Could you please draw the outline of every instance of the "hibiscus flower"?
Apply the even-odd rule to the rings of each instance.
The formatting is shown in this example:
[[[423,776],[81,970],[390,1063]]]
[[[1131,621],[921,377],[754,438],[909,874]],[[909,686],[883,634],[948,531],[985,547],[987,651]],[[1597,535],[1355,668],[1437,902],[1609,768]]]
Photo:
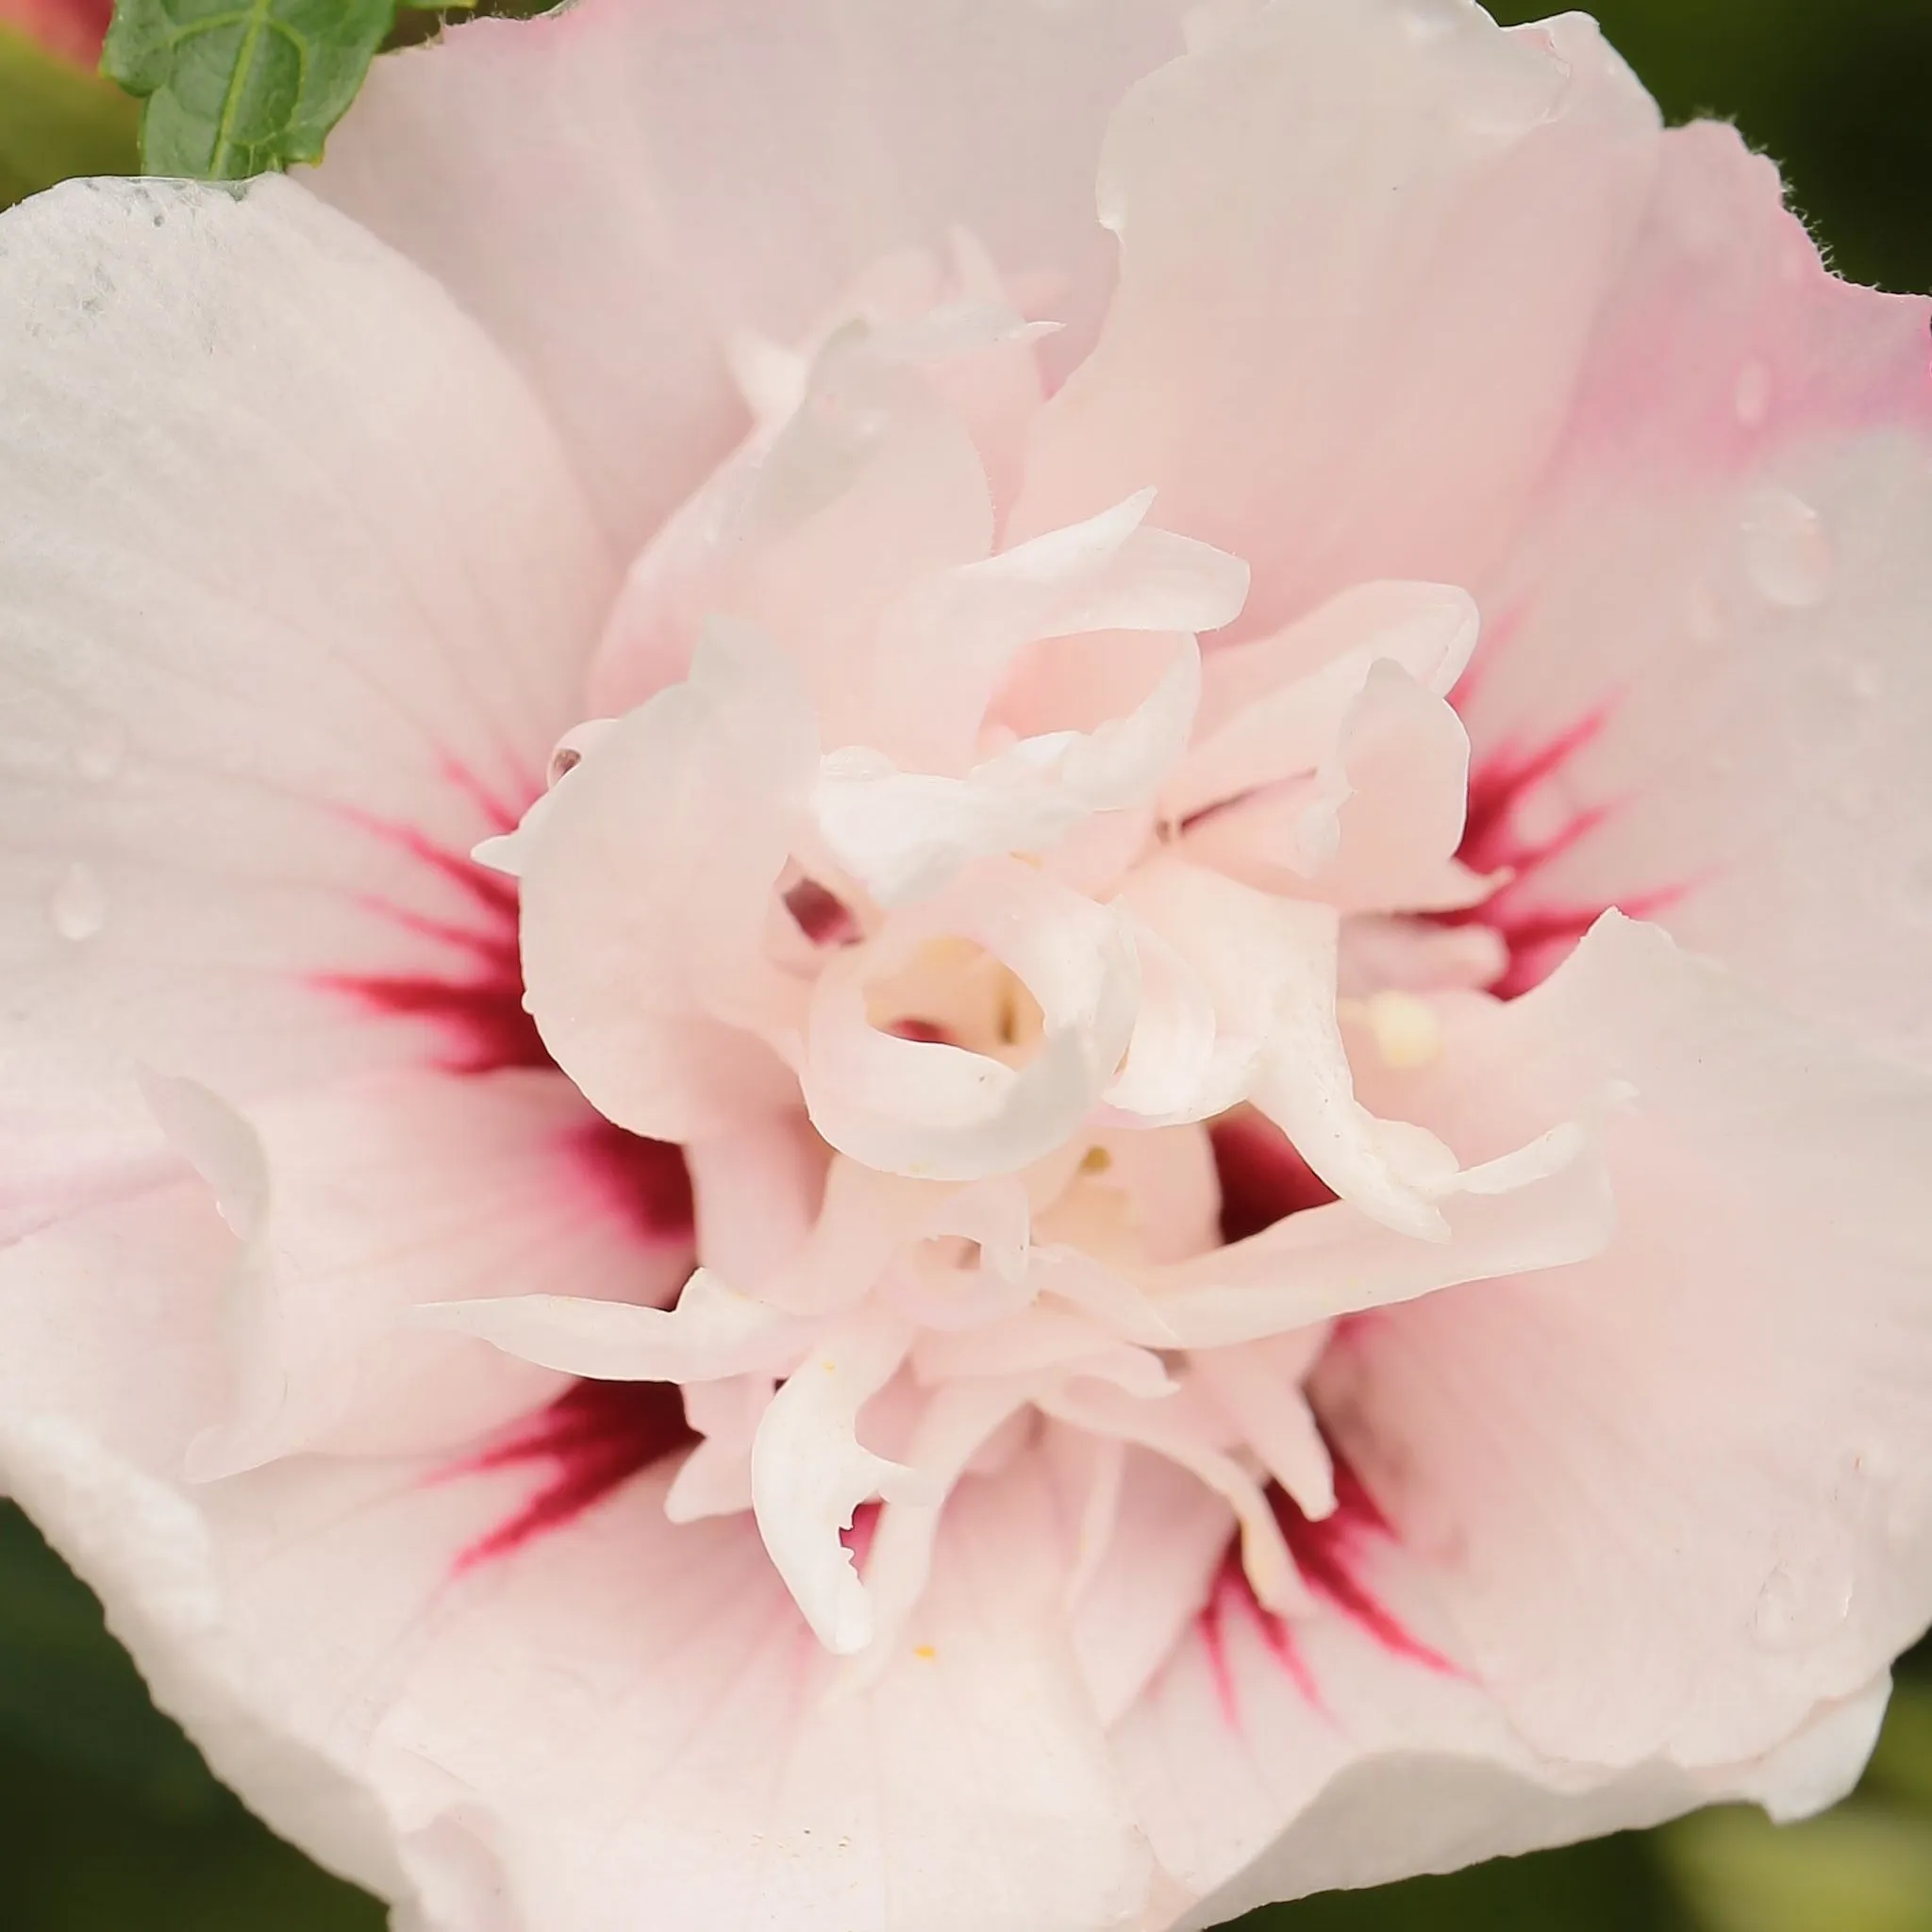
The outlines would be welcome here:
[[[1839,284],[1731,129],[1674,130],[1582,17],[1505,32],[1465,1],[590,0],[540,25],[480,25],[382,64],[317,175],[233,192],[162,182],[71,184],[0,222],[0,672],[5,692],[0,1477],[95,1589],[164,1706],[265,1819],[426,1932],[1156,1932],[1747,1797],[1790,1817],[1841,1794],[1872,1744],[1892,1661],[1932,1613],[1932,404],[1926,306]]]

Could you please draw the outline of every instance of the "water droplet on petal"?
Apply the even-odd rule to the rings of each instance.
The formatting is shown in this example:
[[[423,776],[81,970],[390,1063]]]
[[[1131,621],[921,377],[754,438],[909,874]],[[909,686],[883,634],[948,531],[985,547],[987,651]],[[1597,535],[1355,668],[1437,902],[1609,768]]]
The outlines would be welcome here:
[[[107,910],[106,899],[98,879],[86,865],[76,862],[69,865],[57,884],[49,901],[49,914],[55,930],[62,939],[81,943],[98,934],[106,924]]]
[[[125,728],[118,718],[101,719],[79,738],[73,748],[72,758],[75,769],[83,778],[95,783],[105,783],[117,775],[125,760],[127,745]]]
[[[1848,1580],[1827,1588],[1820,1578],[1817,1587],[1807,1587],[1789,1566],[1781,1563],[1770,1574],[1760,1591],[1753,1612],[1752,1632],[1756,1641],[1768,1650],[1788,1650],[1824,1640],[1849,1617],[1854,1591]]]
[[[1739,370],[1733,391],[1734,408],[1739,423],[1748,428],[1757,428],[1764,423],[1769,413],[1772,400],[1772,375],[1767,363],[1754,358]]]
[[[1786,490],[1766,490],[1754,496],[1745,511],[1742,527],[1745,571],[1754,589],[1771,602],[1795,608],[1816,606],[1828,595],[1835,568],[1830,540],[1821,518],[1812,508]]]
[[[1753,1635],[1762,1645],[1774,1649],[1785,1648],[1795,1641],[1800,1622],[1800,1590],[1796,1579],[1787,1567],[1782,1564],[1773,1571],[1761,1588],[1753,1614]]]

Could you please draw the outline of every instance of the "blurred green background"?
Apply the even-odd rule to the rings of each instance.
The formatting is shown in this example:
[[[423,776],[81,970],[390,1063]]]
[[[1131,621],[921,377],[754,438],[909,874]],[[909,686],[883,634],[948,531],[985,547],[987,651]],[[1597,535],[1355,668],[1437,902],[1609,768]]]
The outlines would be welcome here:
[[[0,1926],[28,1932],[376,1932],[383,1915],[369,1899],[322,1875],[255,1823],[209,1777],[177,1730],[153,1711],[129,1663],[103,1631],[97,1607],[16,1513],[0,1507]],[[1932,1653],[1907,1659],[1884,1740],[1858,1794],[1832,1815],[1780,1833],[1751,1811],[1712,1812],[1661,1830],[1374,1892],[1321,1899],[1242,1921],[1241,1932],[1932,1932]],[[1898,290],[1932,290],[1932,0],[1603,0],[1598,15],[1674,119],[1717,112],[1783,163],[1795,199],[1846,275]],[[132,169],[133,112],[117,93],[0,29],[0,206],[73,173]],[[1522,21],[1550,9],[1504,2],[1498,16]]]

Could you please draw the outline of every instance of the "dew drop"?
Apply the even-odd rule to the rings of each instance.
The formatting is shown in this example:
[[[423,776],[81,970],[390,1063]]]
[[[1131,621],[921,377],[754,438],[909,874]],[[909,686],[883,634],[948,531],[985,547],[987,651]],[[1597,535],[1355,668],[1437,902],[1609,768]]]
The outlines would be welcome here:
[[[1772,375],[1767,364],[1755,358],[1742,365],[1738,374],[1733,391],[1733,405],[1738,421],[1745,427],[1754,429],[1761,425],[1769,415],[1772,399]]]
[[[1754,496],[1746,509],[1742,525],[1745,571],[1754,588],[1770,602],[1794,608],[1809,608],[1824,601],[1830,590],[1835,566],[1830,539],[1817,511],[1786,490],[1766,490]]]
[[[1850,1616],[1854,1593],[1848,1580],[1833,1589],[1808,1589],[1790,1567],[1781,1563],[1770,1574],[1760,1591],[1753,1612],[1752,1634],[1766,1650],[1786,1650],[1821,1641]]]
[[[74,767],[80,776],[93,783],[105,783],[118,774],[125,758],[127,746],[125,730],[119,719],[102,719],[79,738],[73,748],[72,757]]]
[[[1780,1565],[1773,1571],[1761,1589],[1753,1612],[1753,1636],[1767,1648],[1781,1649],[1790,1645],[1798,1637],[1800,1620],[1800,1590],[1796,1579],[1787,1567]]]
[[[77,943],[92,938],[104,928],[107,916],[106,899],[99,882],[89,867],[77,862],[69,865],[57,884],[49,901],[49,913],[54,929],[62,939]]]

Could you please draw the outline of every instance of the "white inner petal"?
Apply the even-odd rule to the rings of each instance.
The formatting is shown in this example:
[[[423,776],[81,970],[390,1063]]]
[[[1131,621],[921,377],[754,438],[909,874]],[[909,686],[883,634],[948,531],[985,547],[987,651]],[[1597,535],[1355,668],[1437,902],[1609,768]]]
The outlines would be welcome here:
[[[1244,602],[1246,567],[1210,545],[1150,525],[1153,491],[1002,550],[986,534],[1036,393],[1028,341],[982,252],[962,243],[953,290],[921,311],[906,291],[944,284],[935,265],[886,275],[806,349],[741,343],[741,377],[772,418],[651,549],[620,613],[635,663],[691,665],[634,712],[569,735],[524,826],[478,856],[522,876],[531,1011],[566,1073],[616,1120],[688,1141],[702,1263],[669,1310],[552,1295],[431,1307],[415,1317],[576,1375],[677,1382],[695,1435],[664,1503],[675,1521],[748,1511],[811,1630],[833,1652],[889,1651],[917,1607],[947,1495],[981,1466],[1083,1437],[1095,1445],[1077,1513],[1081,1575],[1105,1563],[1126,1454],[1162,1457],[1227,1505],[1256,1599],[1277,1614],[1307,1607],[1280,1511],[1318,1521],[1336,1508],[1335,1462],[1306,1387],[1339,1319],[1463,1283],[1585,1258],[1609,1239],[1610,1201],[1595,1121],[1551,1122],[1521,1146],[1467,1167],[1439,1135],[1363,1104],[1452,1051],[1437,1003],[1498,970],[1489,936],[1424,917],[1475,904],[1495,885],[1460,865],[1470,749],[1446,696],[1470,661],[1478,613],[1453,585],[1364,582],[1268,637],[1201,648]],[[1275,1224],[1230,1245],[1218,1238],[1214,1124],[1235,1111],[1277,1136],[1298,1176]]]

